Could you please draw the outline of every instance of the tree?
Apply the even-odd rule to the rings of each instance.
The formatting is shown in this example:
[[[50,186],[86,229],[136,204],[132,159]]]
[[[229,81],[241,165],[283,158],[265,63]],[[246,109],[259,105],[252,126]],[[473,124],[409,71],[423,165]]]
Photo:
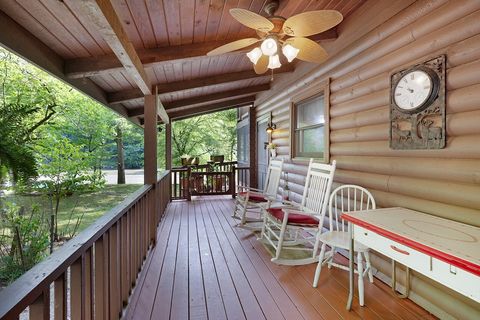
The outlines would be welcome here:
[[[209,160],[209,155],[224,154],[226,159],[232,161],[236,159],[236,110],[232,109],[215,113],[209,114],[174,122],[172,128],[172,155],[173,165],[180,165],[180,157],[185,154],[192,156],[197,156],[201,158],[202,162]]]
[[[39,172],[42,177],[36,184],[37,188],[47,193],[52,203],[52,223],[51,227],[52,241],[58,241],[58,215],[60,202],[63,197],[79,189],[88,187],[92,182],[88,174],[89,163],[85,154],[80,147],[73,145],[66,137],[57,137],[53,135],[49,135],[43,139],[43,143],[36,146],[39,159]]]
[[[37,133],[39,128],[50,122],[60,105],[57,98],[60,88],[57,81],[53,81],[48,75],[0,47],[0,137],[0,181],[10,171],[14,180],[25,180],[37,174],[35,159],[32,148],[32,142],[38,138]]]
[[[118,120],[116,127],[116,133],[117,155],[117,183],[120,184],[125,184],[125,161],[124,156],[123,135],[123,129],[122,122]]]

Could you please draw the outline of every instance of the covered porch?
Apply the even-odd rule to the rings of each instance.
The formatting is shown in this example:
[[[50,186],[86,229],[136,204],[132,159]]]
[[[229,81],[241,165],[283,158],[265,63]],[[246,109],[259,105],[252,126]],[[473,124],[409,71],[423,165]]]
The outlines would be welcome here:
[[[356,296],[351,312],[346,310],[349,274],[339,269],[323,269],[318,289],[312,287],[315,264],[304,266],[280,266],[270,262],[270,254],[251,232],[234,227],[232,212],[237,183],[260,187],[268,161],[267,144],[274,143],[276,156],[286,161],[277,197],[287,194],[290,200],[301,202],[309,158],[308,141],[297,138],[296,134],[319,128],[321,138],[312,140],[322,148],[312,156],[325,163],[338,162],[333,185],[358,184],[370,190],[380,207],[402,207],[476,227],[480,227],[480,126],[480,3],[475,0],[404,0],[280,1],[277,14],[287,17],[313,10],[338,10],[344,18],[336,27],[308,38],[324,47],[329,56],[321,64],[295,60],[271,72],[257,74],[244,49],[215,56],[206,56],[211,50],[231,42],[258,35],[256,31],[242,26],[228,12],[236,6],[267,16],[262,9],[268,1],[215,1],[14,0],[0,2],[0,44],[69,84],[144,129],[144,185],[139,190],[0,293],[0,319],[18,319],[22,313],[32,319],[310,319],[427,319],[435,316],[476,320],[480,314],[478,302],[413,271],[409,299],[399,299],[387,284],[390,280],[390,259],[376,253],[371,263],[380,271],[372,284],[365,282],[365,307],[360,307]],[[172,168],[172,122],[186,118],[232,108],[239,108],[237,129],[243,150],[241,161],[219,174],[199,171],[194,173],[203,178],[197,186],[191,168]],[[444,82],[435,99],[442,105],[441,125],[432,128],[434,121],[415,123],[424,130],[413,129],[413,118],[403,122],[410,130],[393,125],[391,115],[395,87],[391,76],[433,59],[443,62],[437,71]],[[313,114],[320,115],[318,122],[298,126],[298,108],[313,100],[320,106]],[[165,125],[166,139],[165,150],[157,150],[158,125]],[[158,154],[166,159],[166,171],[157,169]],[[220,175],[220,189],[206,176]],[[336,260],[346,262],[345,256],[337,255]],[[432,105],[431,113],[441,112]],[[391,147],[395,136],[397,149]]]

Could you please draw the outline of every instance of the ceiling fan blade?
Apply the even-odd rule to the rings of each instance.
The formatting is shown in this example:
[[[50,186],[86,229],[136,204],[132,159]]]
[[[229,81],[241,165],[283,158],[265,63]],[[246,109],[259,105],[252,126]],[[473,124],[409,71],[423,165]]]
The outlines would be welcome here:
[[[312,40],[307,38],[299,37],[293,37],[295,38],[290,38],[284,41],[291,45],[299,50],[298,54],[296,58],[305,61],[317,63],[322,63],[327,59],[328,55],[326,51],[318,44]]]
[[[274,28],[274,24],[264,17],[248,10],[237,8],[233,8],[229,11],[233,18],[242,24],[250,28],[262,31],[263,32],[268,32]]]
[[[244,39],[243,39],[231,42],[217,48],[207,53],[207,56],[212,56],[221,54],[233,51],[247,47],[261,40],[254,38],[246,38]]]
[[[255,65],[254,66],[254,70],[257,74],[261,74],[265,73],[268,69],[269,57],[266,55],[262,55]]]
[[[283,26],[284,33],[290,36],[301,37],[305,37],[325,31],[339,24],[344,19],[341,13],[335,10],[318,10],[316,11],[311,11],[298,14],[291,17],[286,20]]]

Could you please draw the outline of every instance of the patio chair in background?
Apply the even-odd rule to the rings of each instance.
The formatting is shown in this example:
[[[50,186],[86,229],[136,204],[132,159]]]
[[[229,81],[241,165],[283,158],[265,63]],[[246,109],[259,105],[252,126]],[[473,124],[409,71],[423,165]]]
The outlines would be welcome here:
[[[341,213],[363,210],[371,210],[376,209],[376,203],[371,193],[366,189],[360,186],[352,185],[344,185],[335,189],[332,193],[329,200],[329,231],[321,234],[319,238],[322,243],[319,260],[314,278],[313,287],[317,287],[320,276],[322,265],[327,264],[329,269],[333,266],[349,271],[348,266],[333,262],[333,258],[336,250],[341,249],[348,251],[350,242],[347,224],[342,221]],[[370,282],[373,282],[373,277],[369,254],[369,248],[361,244],[355,242],[353,251],[357,252],[357,270],[354,271],[359,275],[358,282],[360,306],[364,304],[364,291],[363,278],[367,273]],[[366,264],[365,270],[363,267],[363,254]],[[326,253],[327,245],[330,247],[330,251]]]
[[[316,163],[311,158],[309,166],[301,204],[296,204],[290,201],[286,206],[267,209],[265,210],[263,227],[259,240],[273,247],[273,257],[271,261],[278,264],[287,265],[300,265],[313,263],[318,261],[319,236],[323,222],[322,218],[327,208],[328,201],[336,165],[334,160],[332,165]],[[298,251],[303,252],[304,256],[300,256],[293,254],[290,256],[284,253]]]
[[[238,186],[240,192],[237,194],[233,218],[241,220],[236,226],[251,230],[260,230],[262,225],[262,209],[269,208],[272,203],[277,199],[277,193],[283,168],[283,160],[275,160],[271,159],[267,171],[264,190],[260,190],[252,187]],[[248,216],[249,213],[255,215],[255,217]]]

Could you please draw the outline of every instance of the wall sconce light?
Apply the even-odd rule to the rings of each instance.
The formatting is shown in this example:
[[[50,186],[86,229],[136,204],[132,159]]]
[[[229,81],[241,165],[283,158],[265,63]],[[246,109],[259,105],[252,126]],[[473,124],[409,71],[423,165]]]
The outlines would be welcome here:
[[[269,134],[273,133],[273,132],[276,128],[276,124],[275,124],[272,122],[267,124],[266,132]]]

